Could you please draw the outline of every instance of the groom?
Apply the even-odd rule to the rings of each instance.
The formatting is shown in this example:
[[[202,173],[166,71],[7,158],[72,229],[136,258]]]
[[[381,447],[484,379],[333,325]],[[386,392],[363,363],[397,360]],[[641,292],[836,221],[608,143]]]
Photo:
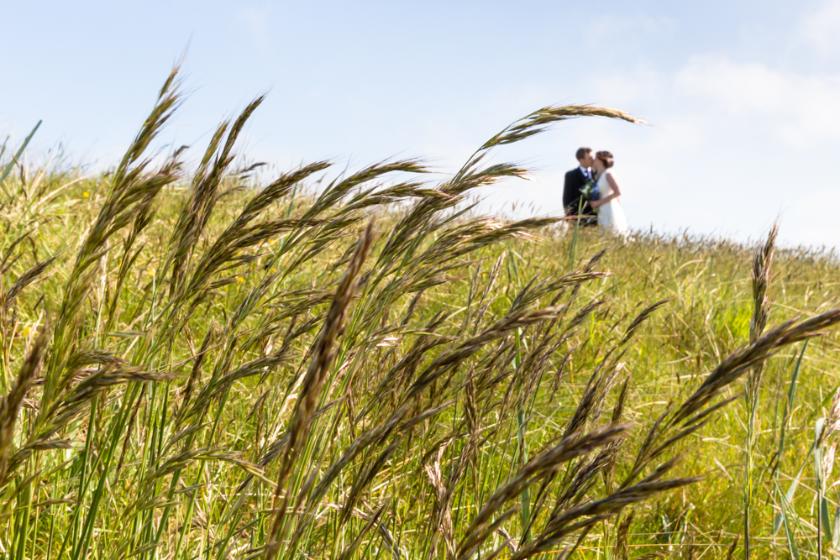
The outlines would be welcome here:
[[[584,191],[587,185],[594,181],[592,166],[594,160],[591,147],[581,147],[576,152],[576,158],[580,166],[565,173],[563,200],[564,211],[567,217],[578,219],[582,225],[597,225],[597,214],[589,203],[589,199],[597,199],[599,195],[592,184],[588,199]]]

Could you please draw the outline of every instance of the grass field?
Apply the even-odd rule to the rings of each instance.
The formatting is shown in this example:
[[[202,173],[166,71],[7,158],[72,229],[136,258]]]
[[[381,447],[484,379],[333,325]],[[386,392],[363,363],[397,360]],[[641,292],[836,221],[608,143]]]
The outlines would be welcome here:
[[[260,100],[218,128],[196,169],[184,169],[181,152],[154,158],[154,137],[180,102],[174,74],[164,86],[153,111],[113,172],[95,177],[17,166],[10,148],[0,169],[2,373],[0,377],[0,554],[5,558],[643,558],[831,558],[840,539],[833,459],[840,423],[837,375],[840,268],[831,256],[813,251],[752,247],[711,240],[666,239],[648,235],[622,240],[541,217],[512,223],[478,216],[463,203],[483,186],[526,173],[519,166],[487,162],[510,144],[572,116],[633,119],[616,111],[585,107],[544,108],[501,131],[445,182],[430,184],[419,161],[389,161],[339,176],[324,163],[308,164],[255,187],[251,169],[238,169],[234,141]]]

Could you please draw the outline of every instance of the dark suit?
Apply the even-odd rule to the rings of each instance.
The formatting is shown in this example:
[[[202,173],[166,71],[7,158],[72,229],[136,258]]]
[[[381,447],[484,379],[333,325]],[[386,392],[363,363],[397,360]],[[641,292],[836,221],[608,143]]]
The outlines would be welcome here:
[[[582,191],[586,185],[588,180],[584,174],[580,167],[568,171],[565,175],[563,198],[563,203],[566,216],[584,216],[580,223],[586,224],[595,223],[597,214],[583,195]]]

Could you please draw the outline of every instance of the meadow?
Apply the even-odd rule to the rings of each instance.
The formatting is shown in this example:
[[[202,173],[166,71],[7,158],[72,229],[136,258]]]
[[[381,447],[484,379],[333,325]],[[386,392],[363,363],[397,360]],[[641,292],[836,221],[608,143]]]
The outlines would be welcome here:
[[[123,158],[110,172],[94,176],[19,163],[21,150],[7,145],[0,155],[0,342],[0,555],[4,558],[321,558],[456,559],[593,558],[828,558],[840,555],[840,511],[832,466],[840,424],[837,372],[840,266],[831,252],[775,247],[775,230],[754,247],[716,240],[638,234],[622,240],[548,216],[516,221],[481,216],[469,201],[486,185],[526,175],[519,165],[497,162],[505,147],[573,117],[636,119],[619,111],[588,106],[545,107],[502,129],[443,181],[430,180],[421,160],[386,161],[345,173],[317,161],[267,179],[236,152],[236,140],[262,99],[219,127],[190,169],[183,149],[161,154],[154,140],[182,101],[174,71]]]

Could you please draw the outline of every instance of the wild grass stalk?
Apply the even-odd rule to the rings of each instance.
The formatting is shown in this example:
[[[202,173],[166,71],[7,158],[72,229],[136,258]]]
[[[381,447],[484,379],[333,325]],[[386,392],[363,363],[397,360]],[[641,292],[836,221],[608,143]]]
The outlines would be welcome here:
[[[42,120],[39,120],[21,143],[16,152],[2,168],[0,171],[0,185],[6,198],[11,198],[11,193],[6,188],[6,180],[14,169],[15,165],[20,165],[22,156],[35,134],[42,124]]]
[[[761,381],[764,364],[760,362],[754,366],[748,375],[745,387],[745,396],[748,419],[745,445],[744,504],[744,528],[743,533],[744,555],[747,559],[751,557],[751,523],[754,488],[753,456],[758,430],[757,426]],[[769,313],[769,305],[767,294],[778,228],[775,224],[771,229],[764,245],[755,255],[753,263],[752,291],[753,299],[753,313],[750,325],[749,337],[751,343],[755,342],[763,332],[767,324]]]

